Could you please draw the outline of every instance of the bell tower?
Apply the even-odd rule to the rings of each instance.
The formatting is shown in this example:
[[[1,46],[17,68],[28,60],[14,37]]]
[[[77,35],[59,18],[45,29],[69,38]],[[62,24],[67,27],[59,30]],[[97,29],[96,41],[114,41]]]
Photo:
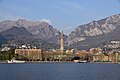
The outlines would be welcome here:
[[[62,54],[64,51],[64,34],[62,30],[60,38],[60,48]]]

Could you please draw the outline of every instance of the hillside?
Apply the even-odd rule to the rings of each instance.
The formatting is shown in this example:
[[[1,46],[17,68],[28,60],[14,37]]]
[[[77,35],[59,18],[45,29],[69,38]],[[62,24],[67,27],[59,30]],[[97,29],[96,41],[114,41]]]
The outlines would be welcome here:
[[[67,39],[67,40],[69,46],[81,49],[85,49],[88,48],[101,46],[102,47],[106,41],[115,40],[120,40],[120,32],[119,34],[120,30],[120,14],[116,14],[118,15],[115,15],[108,17],[107,18],[96,21],[93,21],[87,24],[82,25],[78,26],[75,30],[70,33]]]

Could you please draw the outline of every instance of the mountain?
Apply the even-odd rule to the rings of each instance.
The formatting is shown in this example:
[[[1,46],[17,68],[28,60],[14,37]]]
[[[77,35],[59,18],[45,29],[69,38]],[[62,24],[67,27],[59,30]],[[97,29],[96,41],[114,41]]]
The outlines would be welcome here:
[[[1,32],[0,33],[1,35],[7,38],[12,37],[10,38],[21,36],[32,36],[32,34],[27,31],[24,27],[17,27],[15,26],[5,31]]]
[[[60,39],[60,31],[57,31],[59,30],[52,28],[54,27],[50,25],[46,22],[40,22],[40,24],[39,25],[31,26],[27,27],[26,29],[30,32],[31,32],[33,36],[38,37],[44,40],[49,42],[50,43],[54,43],[58,44]]]
[[[36,37],[34,36],[23,27],[17,27],[15,26],[5,31],[1,32],[0,33],[1,34],[0,39],[1,40],[0,45],[4,42],[5,43],[9,44],[9,46],[13,46],[16,45],[16,46],[24,44],[34,45],[34,46],[46,49],[49,48],[58,48],[58,45],[53,44],[49,43],[42,39],[38,37]]]
[[[1,43],[5,42],[11,44],[18,44],[16,45],[23,44],[29,44],[34,45],[38,47],[47,48],[59,48],[60,38],[60,31],[54,28],[53,27],[50,21],[48,20],[33,21],[29,21],[24,19],[19,19],[15,21],[9,20],[7,20],[0,22],[0,37]],[[81,25],[79,26],[69,34],[69,36],[64,35],[64,39],[67,46],[67,47],[71,48],[84,49],[88,49],[92,47],[102,47],[104,46],[106,42],[113,40],[120,40],[120,14],[116,14],[118,15],[113,15],[109,17],[97,21],[93,21],[87,24]]]
[[[16,37],[18,34],[19,36],[22,35],[22,38],[24,33],[25,36],[24,37],[26,37],[29,39],[28,37],[31,37],[31,35],[33,40],[34,40],[36,39],[41,41],[42,40],[49,43],[56,44],[58,45],[60,40],[60,31],[56,30],[58,29],[53,28],[53,27],[50,23],[50,21],[43,19],[45,20],[37,21],[30,21],[23,19],[19,19],[16,21],[8,20],[0,22],[0,34],[1,34],[7,38],[9,38],[12,34],[12,37],[10,38]],[[65,40],[67,38],[66,34],[65,36]]]
[[[27,38],[33,37],[32,36],[32,34],[27,31],[24,27],[17,27],[15,26],[5,31],[1,32],[0,31],[1,36],[3,36],[6,40],[11,41],[15,41],[19,40],[23,41]]]
[[[0,35],[4,37],[5,38],[4,43],[11,44],[9,45],[13,44],[11,45],[15,44],[18,45],[25,44],[29,44],[34,45],[38,47],[47,48],[59,48],[60,38],[60,31],[56,30],[58,29],[53,28],[53,27],[50,21],[45,19],[44,20],[36,21],[30,21],[23,19],[19,19],[15,21],[9,20],[7,20],[0,22]],[[66,41],[67,37],[65,34],[65,39]]]
[[[24,27],[16,27],[16,26],[13,26],[13,27],[7,30],[6,31],[0,32],[1,36],[5,38],[4,42],[10,43],[9,44],[15,44],[16,43],[18,44],[20,43],[23,44],[22,42],[24,42],[25,43],[27,40],[26,40],[28,38],[28,39],[31,39],[32,36],[32,34],[27,31]],[[28,41],[29,41],[29,40]]]
[[[0,35],[0,48],[2,44],[3,43],[4,43],[5,38],[4,37]]]
[[[103,46],[103,45],[106,41],[115,40],[120,40],[120,32],[119,34],[120,30],[120,14],[116,14],[118,15],[115,15],[108,17],[107,18],[96,21],[93,21],[87,24],[82,25],[78,26],[75,30],[70,33],[67,39],[67,41],[68,45],[76,48],[83,49],[94,47]]]

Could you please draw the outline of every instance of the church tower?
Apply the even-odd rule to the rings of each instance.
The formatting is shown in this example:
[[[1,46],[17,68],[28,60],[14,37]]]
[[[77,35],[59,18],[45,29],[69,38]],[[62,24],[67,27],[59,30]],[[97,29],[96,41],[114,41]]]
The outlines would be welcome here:
[[[62,31],[60,39],[60,48],[62,54],[64,51],[64,35],[63,31]]]

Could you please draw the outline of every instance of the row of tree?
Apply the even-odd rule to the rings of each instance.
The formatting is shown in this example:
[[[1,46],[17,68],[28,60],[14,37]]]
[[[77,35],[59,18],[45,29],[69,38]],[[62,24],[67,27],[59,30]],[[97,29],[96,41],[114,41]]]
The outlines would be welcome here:
[[[4,51],[0,51],[0,60],[10,60],[15,56],[14,53],[14,49],[10,49],[12,50]]]
[[[93,61],[94,54],[91,54],[83,52],[78,54],[69,54],[65,53],[61,54],[58,50],[58,52],[45,51],[42,51],[40,57],[41,59],[38,60],[47,61],[72,61],[76,59],[82,60]],[[15,54],[14,49],[12,49],[8,51],[0,51],[0,60],[11,60],[13,58],[20,60],[29,60],[29,58],[25,55],[21,55]],[[113,61],[117,60],[116,59],[116,54],[112,53],[114,54],[105,53],[103,54],[98,54],[97,57],[98,60],[96,60],[100,62],[104,61],[104,57],[107,56],[108,56],[108,62],[109,60],[109,59]],[[119,60],[119,56],[120,56],[118,53],[118,62]]]

